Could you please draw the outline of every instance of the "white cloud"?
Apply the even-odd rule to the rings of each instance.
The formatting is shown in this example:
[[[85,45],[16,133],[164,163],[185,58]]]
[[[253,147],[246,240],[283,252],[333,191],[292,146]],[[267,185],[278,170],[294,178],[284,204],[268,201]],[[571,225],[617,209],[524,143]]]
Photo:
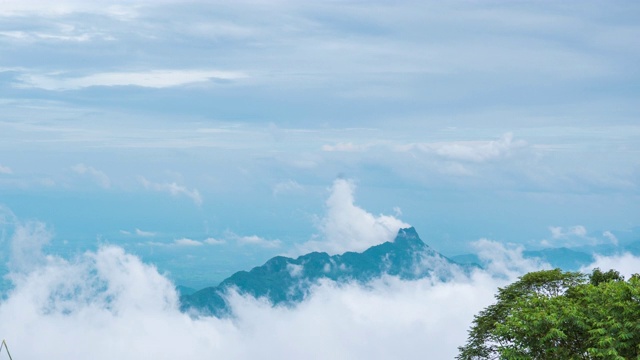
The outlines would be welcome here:
[[[287,263],[287,269],[291,277],[300,277],[304,272],[304,266],[299,264],[293,264],[289,263],[288,265]]]
[[[15,40],[29,41],[46,40],[68,41],[77,42],[85,42],[90,40],[94,37],[100,34],[94,34],[84,33],[78,34],[62,33],[58,33],[50,32],[52,33],[38,32],[14,31],[1,31],[0,36],[9,38]],[[103,38],[107,38],[109,37],[100,36]]]
[[[268,240],[263,238],[256,235],[252,235],[250,236],[236,236],[236,240],[239,244],[246,245],[254,245],[266,248],[276,248],[281,246],[282,242],[278,239],[272,240]]]
[[[608,231],[604,231],[602,235],[609,240],[610,240],[612,244],[617,245],[618,245],[619,242],[618,239],[612,232]]]
[[[19,82],[16,86],[24,88],[37,88],[47,90],[73,90],[96,86],[135,86],[153,88],[164,88],[180,86],[196,83],[209,81],[213,79],[222,80],[235,80],[248,77],[241,72],[208,70],[153,70],[142,72],[112,72],[100,73],[79,77],[64,76],[59,74],[24,74],[19,77]]]
[[[302,185],[301,185],[297,182],[293,180],[287,180],[289,181],[280,182],[276,184],[273,188],[273,195],[276,196],[287,193],[298,192],[302,191],[304,189]]]
[[[9,167],[8,166],[4,166],[0,164],[0,174],[4,174],[9,175],[13,174],[13,170]]]
[[[142,183],[145,188],[161,192],[166,192],[176,197],[182,195],[188,197],[198,206],[202,205],[203,201],[202,197],[197,189],[189,189],[184,186],[178,184],[174,182],[170,183],[154,183],[149,181],[143,177],[139,177],[139,181]]]
[[[0,226],[2,227],[7,226],[13,224],[14,224],[19,221],[18,220],[15,214],[7,207],[1,204],[0,205]]]
[[[104,0],[94,0],[89,2],[80,0],[63,0],[54,2],[38,0],[5,0],[0,2],[0,12],[5,16],[41,16],[46,18],[57,17],[61,17],[80,13],[81,15],[92,14],[106,15],[114,18],[120,21],[127,21],[135,19],[139,16],[141,10],[149,9],[145,5],[150,5],[146,1],[132,0],[120,0],[116,1]],[[155,0],[153,4],[169,4],[176,1],[172,0]]]
[[[33,270],[33,269],[46,262],[46,257],[42,250],[45,245],[49,244],[53,236],[44,223],[36,221],[32,221],[24,223],[17,222],[14,217],[15,229],[11,239],[11,258],[9,263],[9,267],[14,273],[23,274]]]
[[[595,245],[602,242],[603,239],[589,236],[586,228],[582,225],[577,225],[573,226],[569,226],[565,227],[561,226],[549,226],[548,228],[552,239],[544,239],[540,241],[540,245],[547,247],[557,247],[561,246],[566,247],[572,247],[584,245]],[[602,235],[607,238],[605,234]]]
[[[82,175],[88,175],[92,177],[97,184],[104,188],[111,188],[111,183],[110,178],[103,172],[94,168],[81,163],[74,165],[71,169],[76,173]]]
[[[182,238],[174,240],[174,244],[180,246],[202,246],[203,244],[202,242],[195,240],[187,238]]]
[[[451,359],[457,354],[457,347],[465,343],[468,327],[475,312],[492,302],[495,286],[502,283],[481,274],[473,279],[447,284],[429,279],[412,282],[404,282],[394,278],[387,278],[371,283],[369,287],[362,287],[354,284],[341,286],[326,282],[315,289],[310,298],[295,309],[281,308],[271,308],[261,302],[237,296],[231,300],[240,321],[239,326],[252,326],[244,336],[256,342],[244,348],[241,358],[257,358],[264,349],[269,349],[270,355],[288,358],[323,359],[418,359],[422,358]]]
[[[212,238],[208,238],[201,241],[185,237],[181,237],[183,238],[175,239],[171,242],[163,242],[151,241],[140,244],[161,247],[195,247],[202,246],[206,244],[211,245],[221,245],[227,242],[224,240],[220,240]]]
[[[473,247],[476,251],[480,260],[489,272],[495,276],[499,276],[512,279],[521,274],[542,269],[550,269],[550,265],[536,258],[530,259],[525,259],[523,255],[524,246],[520,245],[507,245],[486,239],[481,239],[472,243]]]
[[[595,262],[580,269],[583,272],[591,272],[594,268],[599,268],[604,271],[607,271],[611,269],[618,271],[628,279],[633,274],[640,273],[640,258],[629,253],[625,253],[620,255],[609,256],[595,255]]]
[[[402,215],[403,213],[401,208],[397,206],[395,206],[394,208],[393,206],[393,210],[396,217],[398,217]]]
[[[326,152],[353,152],[362,151],[366,150],[368,146],[364,145],[356,145],[351,142],[341,142],[334,145],[330,145],[326,144],[322,146],[322,150]]]
[[[562,227],[552,226],[550,226],[549,229],[551,233],[551,235],[553,239],[557,239],[565,237],[565,235]]]
[[[499,140],[483,141],[459,141],[445,142],[423,143],[411,144],[397,147],[398,150],[405,151],[416,149],[425,152],[435,154],[445,159],[449,160],[471,162],[483,162],[509,156],[513,150],[524,147],[528,144],[522,140],[513,141],[513,133],[506,133]]]
[[[226,241],[221,239],[217,239],[210,237],[206,239],[205,238],[204,243],[211,245],[221,245],[226,243]]]
[[[553,239],[565,239],[572,236],[582,237],[586,237],[587,231],[585,227],[581,225],[575,225],[577,226],[566,227],[566,228],[558,226],[550,226],[549,228],[551,235]]]
[[[362,251],[374,245],[394,240],[399,229],[411,226],[392,216],[380,214],[376,216],[355,205],[354,195],[355,187],[353,181],[342,179],[336,179],[333,184],[330,195],[326,202],[326,216],[319,220],[318,227],[321,233],[318,240],[314,239],[298,246],[297,252],[324,251],[333,254],[349,251]]]
[[[156,236],[156,233],[154,232],[139,230],[141,229],[136,228],[135,230],[135,234],[138,236],[143,237],[152,237]]]
[[[582,237],[586,236],[587,232],[585,227],[581,225],[576,225],[578,226],[574,226],[569,229],[569,233],[576,236]]]

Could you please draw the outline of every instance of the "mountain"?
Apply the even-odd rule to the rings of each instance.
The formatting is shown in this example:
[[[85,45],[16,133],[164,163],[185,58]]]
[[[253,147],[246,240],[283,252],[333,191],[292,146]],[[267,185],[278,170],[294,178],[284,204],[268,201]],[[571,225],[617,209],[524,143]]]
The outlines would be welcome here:
[[[301,301],[308,295],[312,285],[323,279],[339,282],[353,282],[364,283],[387,274],[407,280],[413,280],[432,275],[445,279],[452,276],[453,268],[469,270],[469,266],[450,266],[459,265],[432,249],[421,240],[413,227],[400,230],[394,241],[374,246],[361,253],[351,252],[331,256],[323,252],[313,252],[294,259],[282,256],[274,257],[261,266],[256,267],[249,271],[240,271],[234,274],[215,287],[209,287],[193,293],[181,296],[181,307],[183,311],[210,314],[220,317],[230,315],[231,311],[224,294],[232,288],[244,295],[267,298],[273,305],[291,305]]]
[[[176,287],[176,292],[181,296],[187,296],[197,292],[197,290],[193,288],[180,285],[179,285],[177,286]]]

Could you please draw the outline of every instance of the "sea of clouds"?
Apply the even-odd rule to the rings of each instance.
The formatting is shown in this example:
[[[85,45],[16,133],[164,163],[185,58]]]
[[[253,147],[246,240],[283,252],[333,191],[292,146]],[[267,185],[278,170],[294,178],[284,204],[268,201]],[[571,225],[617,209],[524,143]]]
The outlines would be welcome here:
[[[8,261],[10,272],[6,277],[13,285],[0,302],[0,337],[5,338],[15,359],[244,359],[268,358],[303,359],[425,359],[452,359],[466,339],[474,314],[493,302],[497,288],[508,284],[526,272],[550,267],[539,261],[523,258],[521,248],[483,239],[473,244],[486,268],[470,273],[453,270],[454,278],[446,282],[433,278],[405,281],[392,277],[384,277],[365,284],[338,284],[328,281],[317,284],[307,299],[294,307],[273,307],[266,301],[230,292],[229,297],[235,317],[224,319],[204,316],[192,317],[179,311],[179,300],[173,283],[150,264],[116,246],[106,246],[66,259],[41,251],[53,237],[44,224],[36,221],[22,222],[5,216],[4,223],[12,222],[11,251]],[[357,239],[377,227],[383,235],[375,234],[373,242],[384,240],[395,227],[407,225],[392,217],[371,215],[353,203],[353,183],[340,180],[335,183],[327,203],[328,215],[319,222],[326,233],[327,248],[337,250],[344,245],[337,242],[340,235]],[[614,257],[599,257],[591,267],[615,268],[627,275],[640,269],[640,259],[629,255]],[[320,239],[304,245],[318,248]],[[342,217],[349,217],[351,221],[336,221]]]

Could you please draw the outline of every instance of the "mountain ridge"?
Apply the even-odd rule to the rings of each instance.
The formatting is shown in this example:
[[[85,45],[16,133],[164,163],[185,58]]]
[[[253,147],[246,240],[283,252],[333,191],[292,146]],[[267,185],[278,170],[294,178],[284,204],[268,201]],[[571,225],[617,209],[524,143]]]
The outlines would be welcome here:
[[[273,257],[260,266],[255,267],[248,271],[238,271],[223,281],[217,286],[208,287],[190,294],[180,296],[181,310],[192,313],[198,313],[223,317],[231,315],[231,309],[225,295],[232,289],[243,295],[250,295],[256,298],[266,298],[273,305],[293,305],[305,299],[309,294],[312,285],[323,279],[327,279],[341,283],[348,282],[364,283],[385,275],[396,276],[404,280],[414,280],[432,275],[444,278],[451,276],[452,264],[464,269],[472,268],[467,265],[461,265],[432,249],[421,240],[414,227],[399,230],[394,240],[373,246],[360,253],[356,252],[346,252],[342,254],[330,255],[325,252],[313,252],[293,258],[282,256]]]

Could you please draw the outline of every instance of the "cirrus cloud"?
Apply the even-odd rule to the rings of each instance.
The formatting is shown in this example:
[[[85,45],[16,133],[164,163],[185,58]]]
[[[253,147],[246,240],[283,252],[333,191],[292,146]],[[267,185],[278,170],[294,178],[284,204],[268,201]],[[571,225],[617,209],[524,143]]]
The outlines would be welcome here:
[[[182,238],[174,240],[174,244],[180,246],[202,246],[203,244],[202,242],[188,238]]]
[[[111,188],[111,181],[109,177],[103,172],[93,167],[80,163],[70,167],[74,172],[80,175],[85,175],[89,176],[99,185],[104,188]]]
[[[188,189],[187,187],[178,184],[174,182],[168,183],[156,183],[152,182],[141,176],[140,175],[139,180],[145,188],[156,191],[161,192],[166,192],[175,197],[180,196],[185,196],[190,199],[198,206],[202,205],[203,201],[199,191],[196,189]]]
[[[252,235],[250,236],[235,236],[235,240],[236,240],[238,244],[245,245],[253,245],[265,248],[276,248],[281,246],[282,242],[277,239],[273,240],[269,240],[256,235]]]
[[[424,152],[434,154],[444,159],[456,161],[480,163],[508,156],[515,150],[527,146],[527,143],[523,140],[514,140],[512,133],[504,133],[498,140],[480,141],[453,141],[447,142],[417,143],[399,146],[396,148],[401,151],[407,151],[415,149]]]
[[[221,239],[218,239],[210,237],[206,239],[203,242],[210,245],[222,245],[226,243],[226,241]]]
[[[167,88],[214,80],[238,80],[248,77],[244,73],[233,71],[205,70],[179,70],[163,69],[139,72],[105,72],[76,77],[60,75],[56,73],[48,74],[34,74],[28,73],[20,75],[15,86],[21,88],[35,88],[54,91],[73,90],[97,86],[109,87],[114,86],[132,86],[152,88]]]

